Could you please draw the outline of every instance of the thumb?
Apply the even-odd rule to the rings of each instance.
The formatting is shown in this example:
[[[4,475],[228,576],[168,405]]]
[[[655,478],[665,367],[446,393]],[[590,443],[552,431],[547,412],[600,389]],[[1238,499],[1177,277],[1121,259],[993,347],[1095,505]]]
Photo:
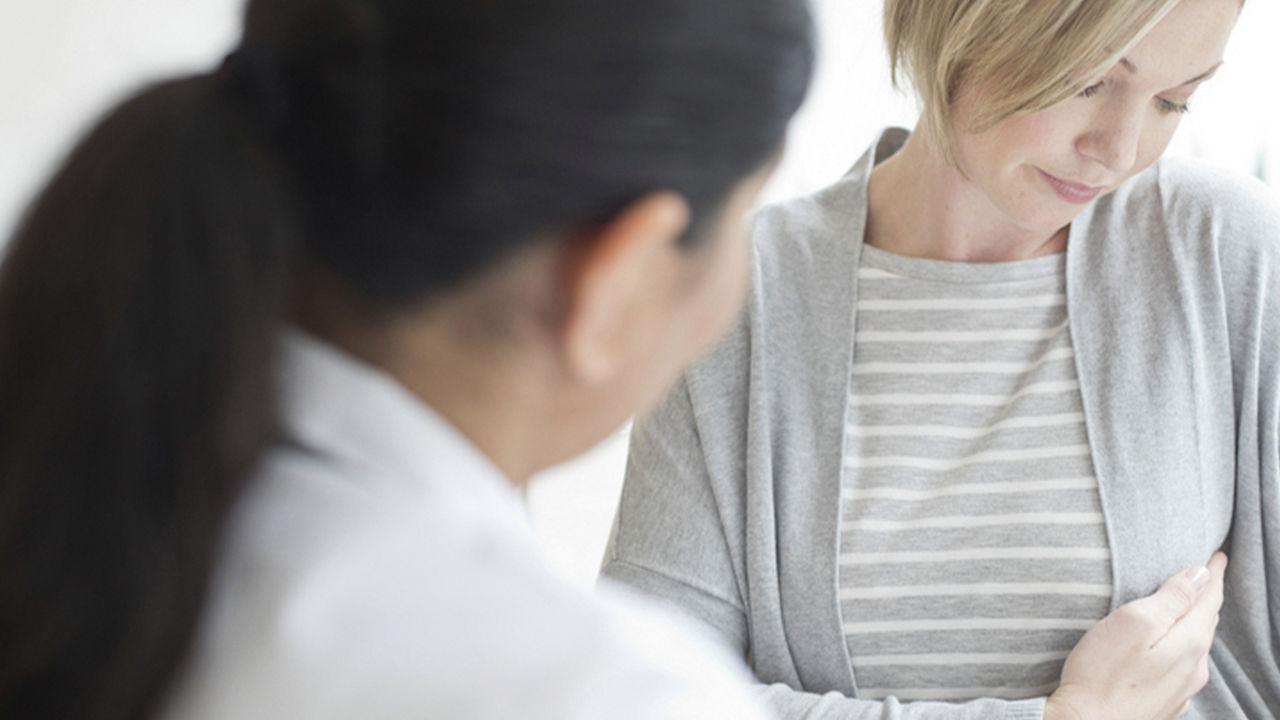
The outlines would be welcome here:
[[[1186,569],[1169,578],[1155,593],[1139,602],[1143,604],[1152,621],[1166,632],[1192,609],[1211,576],[1208,567],[1200,566]]]

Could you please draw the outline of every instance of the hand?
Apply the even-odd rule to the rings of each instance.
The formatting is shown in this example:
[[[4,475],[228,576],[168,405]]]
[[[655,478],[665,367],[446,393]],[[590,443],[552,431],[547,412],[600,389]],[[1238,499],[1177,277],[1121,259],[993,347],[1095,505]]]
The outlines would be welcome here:
[[[1102,620],[1084,636],[1066,660],[1059,688],[1047,699],[1044,720],[1170,720],[1186,712],[1189,699],[1201,690],[1209,679],[1207,656],[1214,638],[1223,597],[1223,578],[1228,560],[1221,551],[1213,556],[1206,568],[1191,568],[1167,580],[1155,594],[1122,606]]]

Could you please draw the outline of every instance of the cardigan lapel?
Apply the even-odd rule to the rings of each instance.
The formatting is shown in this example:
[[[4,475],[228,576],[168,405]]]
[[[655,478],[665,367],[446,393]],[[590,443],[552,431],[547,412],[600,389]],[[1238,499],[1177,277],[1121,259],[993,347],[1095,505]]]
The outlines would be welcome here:
[[[772,487],[775,516],[788,519],[779,525],[777,556],[783,625],[802,687],[836,689],[851,697],[857,694],[842,623],[837,576],[841,494],[844,482],[845,428],[852,368],[856,314],[856,279],[866,227],[866,192],[872,168],[903,145],[908,132],[889,128],[843,179],[814,198],[824,212],[810,232],[791,233],[796,245],[761,248],[759,293],[752,314],[753,369],[793,380],[788,383],[763,383],[769,390],[769,417],[753,417],[748,438],[772,448],[769,467],[749,468],[747,472],[768,473],[771,483],[749,483],[749,487]],[[784,318],[796,325],[788,327],[759,320],[766,315],[773,320]],[[788,481],[800,474],[813,474],[813,480]]]
[[[1152,187],[1140,194],[1145,201],[1129,203],[1136,187],[1156,182],[1157,167],[1091,207],[1073,222],[1068,246],[1067,303],[1087,428],[1112,553],[1113,608],[1154,591],[1162,581],[1184,567],[1202,564],[1223,541],[1230,522],[1230,495],[1206,490],[1211,483],[1234,483],[1234,428],[1229,348],[1225,324],[1214,321],[1212,300],[1199,297],[1204,278],[1186,276],[1213,264],[1187,255],[1213,249],[1175,242],[1166,228],[1160,203],[1151,203]],[[1226,373],[1207,370],[1225,366]]]

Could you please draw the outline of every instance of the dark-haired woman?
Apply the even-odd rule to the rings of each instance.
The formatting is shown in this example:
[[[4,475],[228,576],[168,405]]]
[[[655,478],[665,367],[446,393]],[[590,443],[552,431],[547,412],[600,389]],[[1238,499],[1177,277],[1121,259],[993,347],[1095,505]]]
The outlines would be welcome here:
[[[662,393],[686,362],[730,321],[744,292],[746,253],[739,220],[760,187],[806,85],[811,62],[809,13],[801,0],[310,0],[253,0],[240,46],[216,72],[162,83],[123,103],[84,140],[37,199],[10,246],[0,282],[0,718],[754,718],[733,666],[623,595],[588,598],[556,578],[536,551],[514,488],[536,471],[580,452]]]

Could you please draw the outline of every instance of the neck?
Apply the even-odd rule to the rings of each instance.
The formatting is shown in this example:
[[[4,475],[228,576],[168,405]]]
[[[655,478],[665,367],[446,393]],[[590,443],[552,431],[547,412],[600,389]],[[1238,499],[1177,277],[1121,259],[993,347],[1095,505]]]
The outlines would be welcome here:
[[[561,380],[542,333],[516,320],[504,319],[489,308],[496,302],[505,307],[529,307],[533,304],[526,296],[516,300],[506,295],[494,299],[488,287],[453,293],[419,308],[378,315],[358,310],[360,302],[343,283],[321,272],[307,274],[293,318],[299,325],[385,372],[452,425],[485,455],[515,485],[521,485],[533,474],[575,453],[579,445],[562,424],[547,421],[561,415]],[[527,290],[514,283],[516,294]]]
[[[537,429],[545,426],[550,409],[544,406],[545,396],[531,379],[528,355],[517,348],[507,353],[479,356],[457,346],[430,328],[416,328],[411,333],[403,334],[378,363],[407,389],[447,420],[488,458],[516,486],[522,485],[530,476],[555,462],[554,440],[543,436]]]
[[[1003,262],[1029,259],[1062,252],[1066,247],[1067,227],[1049,235],[1019,227],[993,205],[988,197],[957,168],[938,153],[927,140],[927,130],[922,123],[899,152],[876,167],[871,174],[866,242],[874,247],[905,256],[960,262]]]

